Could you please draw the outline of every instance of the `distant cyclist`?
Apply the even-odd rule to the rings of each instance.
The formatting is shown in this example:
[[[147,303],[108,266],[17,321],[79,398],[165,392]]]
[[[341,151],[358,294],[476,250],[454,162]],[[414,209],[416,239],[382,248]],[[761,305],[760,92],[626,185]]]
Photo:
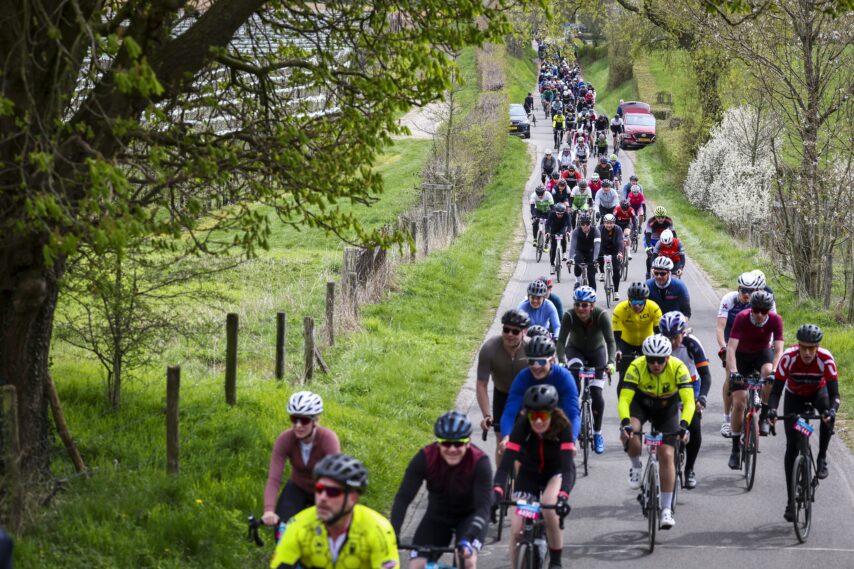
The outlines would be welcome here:
[[[595,290],[596,286],[595,276],[596,272],[596,266],[595,262],[598,258],[601,242],[601,237],[598,228],[592,225],[591,215],[585,211],[578,215],[578,227],[572,231],[569,255],[574,264],[575,288],[581,285],[582,264],[586,265],[587,284]]]
[[[612,315],[612,324],[617,350],[616,356],[617,368],[620,378],[619,388],[625,376],[626,371],[633,360],[641,355],[641,350],[644,339],[659,331],[658,325],[663,313],[654,301],[648,300],[649,294],[649,287],[644,282],[634,282],[629,287],[627,293],[627,300],[619,303],[614,309]]]
[[[548,216],[554,204],[554,200],[552,194],[546,191],[546,188],[542,185],[538,185],[535,190],[530,195],[529,201],[532,220],[533,242],[534,247],[538,246],[537,241],[537,237],[539,230],[540,222],[544,223]]]
[[[668,257],[657,257],[652,263],[652,278],[646,282],[650,292],[649,298],[657,303],[663,312],[679,311],[688,318],[692,316],[689,291],[683,280],[672,277],[673,263]]]
[[[547,300],[548,290],[546,283],[540,280],[535,280],[528,284],[527,293],[527,299],[521,302],[518,309],[524,312],[530,317],[532,325],[539,325],[547,328],[553,337],[558,337],[560,326],[555,306],[551,301]]]

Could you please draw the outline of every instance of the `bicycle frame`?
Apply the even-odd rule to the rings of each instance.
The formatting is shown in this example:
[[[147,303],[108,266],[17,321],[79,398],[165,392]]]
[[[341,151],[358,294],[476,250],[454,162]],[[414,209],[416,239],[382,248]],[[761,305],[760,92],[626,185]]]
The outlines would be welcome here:
[[[748,491],[752,490],[755,480],[757,454],[759,453],[759,434],[758,417],[762,404],[760,392],[766,381],[761,379],[757,372],[744,379],[748,391],[743,426],[744,433],[742,442],[741,462]]]
[[[605,255],[603,260],[604,268],[604,285],[607,307],[610,308],[614,291],[613,280],[613,263],[611,255]]]
[[[456,569],[464,567],[465,563],[461,558],[461,554],[455,547],[439,546],[433,546],[410,544],[400,544],[397,549],[402,550],[416,551],[420,553],[427,554],[427,560],[426,569]],[[450,564],[440,562],[439,559],[446,553],[452,553],[452,563]]]

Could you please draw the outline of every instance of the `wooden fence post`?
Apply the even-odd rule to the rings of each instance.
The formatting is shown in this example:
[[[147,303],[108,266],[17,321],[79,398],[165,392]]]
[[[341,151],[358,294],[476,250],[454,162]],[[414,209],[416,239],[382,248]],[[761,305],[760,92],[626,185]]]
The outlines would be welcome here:
[[[458,208],[457,204],[453,203],[451,206],[451,218],[452,228],[452,235],[455,239],[459,236],[460,228]]]
[[[167,398],[166,417],[167,459],[166,469],[168,474],[176,476],[179,472],[179,454],[180,449],[179,438],[179,404],[180,382],[180,366],[169,366],[167,369]]]
[[[413,247],[410,252],[410,261],[413,262],[416,260],[417,250],[417,222],[413,219],[410,223],[410,233],[413,243]]]
[[[831,302],[831,298],[833,281],[833,257],[832,252],[826,255],[825,260],[825,273],[824,277],[825,281],[824,299],[823,306],[825,310],[829,310]]]
[[[277,322],[276,331],[276,350],[275,373],[277,380],[283,380],[285,369],[285,356],[286,334],[286,313],[282,312],[278,312],[276,318]]]
[[[2,385],[2,394],[3,443],[6,451],[5,455],[5,473],[8,501],[10,505],[9,518],[11,531],[18,531],[23,515],[23,487],[20,470],[20,444],[17,397],[15,385]]]
[[[238,327],[238,315],[230,312],[227,316],[226,330],[227,334],[227,342],[225,390],[226,403],[232,406],[236,404],[236,387],[237,365]]]
[[[313,318],[306,316],[304,320],[304,383],[307,382],[313,378],[314,369],[315,347],[314,324]]]
[[[430,239],[429,230],[429,218],[426,214],[422,218],[422,233],[424,254],[425,258],[429,253],[429,237]]]
[[[335,281],[328,281],[326,289],[326,321],[328,340],[330,345],[334,345],[335,340],[334,321],[335,285]]]
[[[85,471],[85,466],[78,450],[68,428],[59,400],[55,385],[49,373],[45,385],[57,431],[67,450],[77,473]]]

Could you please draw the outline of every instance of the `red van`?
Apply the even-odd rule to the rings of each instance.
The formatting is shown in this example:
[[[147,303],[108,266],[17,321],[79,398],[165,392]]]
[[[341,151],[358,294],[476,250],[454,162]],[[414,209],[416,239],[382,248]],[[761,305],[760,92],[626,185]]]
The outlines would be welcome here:
[[[629,149],[642,148],[655,142],[656,134],[656,118],[652,115],[650,106],[645,103],[637,101],[629,101],[622,104],[624,124],[624,133],[621,146],[622,149]]]

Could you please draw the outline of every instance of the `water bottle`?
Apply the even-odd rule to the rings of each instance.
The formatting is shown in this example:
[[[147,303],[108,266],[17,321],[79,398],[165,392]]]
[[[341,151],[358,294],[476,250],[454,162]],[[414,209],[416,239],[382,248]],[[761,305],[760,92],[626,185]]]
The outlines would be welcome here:
[[[542,538],[538,538],[533,541],[536,547],[539,554],[539,558],[541,562],[541,566],[545,564],[548,547],[546,539]]]
[[[283,521],[280,521],[277,527],[275,535],[275,540],[278,545],[285,532],[287,524]]]

